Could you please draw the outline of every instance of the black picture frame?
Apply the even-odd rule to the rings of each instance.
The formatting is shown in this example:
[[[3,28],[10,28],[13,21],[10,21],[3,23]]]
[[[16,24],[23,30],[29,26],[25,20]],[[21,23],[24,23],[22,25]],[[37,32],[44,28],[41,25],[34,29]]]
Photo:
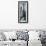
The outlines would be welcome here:
[[[28,23],[28,1],[18,1],[18,23]]]

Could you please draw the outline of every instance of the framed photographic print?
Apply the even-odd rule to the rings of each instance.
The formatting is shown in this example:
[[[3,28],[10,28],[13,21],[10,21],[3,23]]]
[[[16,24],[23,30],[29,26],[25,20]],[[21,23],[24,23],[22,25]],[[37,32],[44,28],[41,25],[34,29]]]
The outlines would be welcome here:
[[[18,23],[28,23],[28,1],[18,1]]]

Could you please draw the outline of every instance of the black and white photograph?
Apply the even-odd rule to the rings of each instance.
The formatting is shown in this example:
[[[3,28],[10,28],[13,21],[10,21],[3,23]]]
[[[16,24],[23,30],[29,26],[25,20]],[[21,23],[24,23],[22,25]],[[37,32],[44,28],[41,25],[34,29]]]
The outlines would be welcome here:
[[[0,0],[0,46],[46,46],[46,0]]]
[[[28,23],[28,1],[18,1],[18,23]]]

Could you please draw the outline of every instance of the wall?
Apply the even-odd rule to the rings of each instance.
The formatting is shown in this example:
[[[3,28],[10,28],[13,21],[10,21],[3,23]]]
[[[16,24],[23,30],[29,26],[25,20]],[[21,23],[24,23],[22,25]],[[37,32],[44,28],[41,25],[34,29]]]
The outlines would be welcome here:
[[[46,0],[42,1],[44,0],[28,0],[29,2],[29,20],[28,18],[29,22],[28,24],[18,24],[18,0],[0,0],[0,29],[25,29],[23,28],[28,29],[42,29],[46,28]]]
[[[41,29],[45,29],[46,31],[46,0],[32,0],[32,9],[31,22],[32,25],[30,26],[33,28]]]

